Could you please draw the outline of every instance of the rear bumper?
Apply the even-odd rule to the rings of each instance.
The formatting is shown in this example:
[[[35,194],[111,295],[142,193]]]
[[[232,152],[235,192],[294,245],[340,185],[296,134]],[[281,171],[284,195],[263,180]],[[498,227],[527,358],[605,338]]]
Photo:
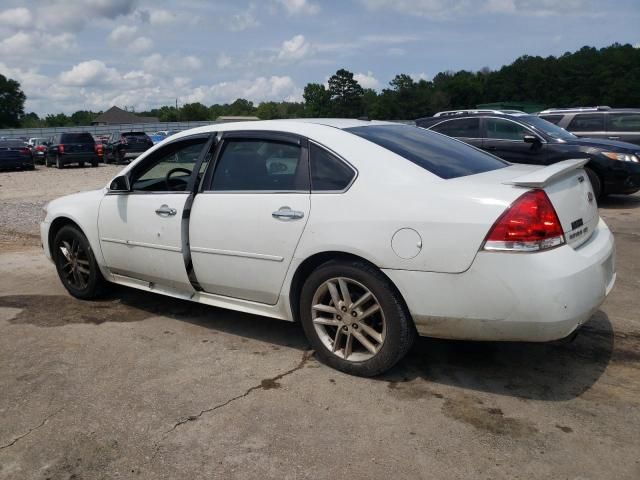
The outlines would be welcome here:
[[[25,159],[20,159],[4,160],[0,161],[0,170],[4,170],[20,168],[29,168],[33,166],[34,162],[32,158],[23,158]]]
[[[95,163],[99,162],[99,158],[96,154],[92,153],[77,153],[79,154],[71,153],[66,153],[60,156],[60,161],[63,165],[82,162],[91,163]]]
[[[384,270],[401,292],[412,315],[418,331],[422,335],[442,338],[497,341],[548,341],[564,338],[589,319],[602,303],[615,284],[615,250],[613,236],[604,222],[600,220],[596,230],[588,241],[575,250],[567,245],[545,252],[526,254],[479,252],[471,267],[464,273],[454,274],[393,270]]]

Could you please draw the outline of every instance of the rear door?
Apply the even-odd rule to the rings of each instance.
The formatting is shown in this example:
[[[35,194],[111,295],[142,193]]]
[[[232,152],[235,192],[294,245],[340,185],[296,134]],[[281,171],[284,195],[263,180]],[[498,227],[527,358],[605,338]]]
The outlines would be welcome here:
[[[483,117],[485,137],[483,140],[482,148],[488,152],[510,162],[542,165],[546,164],[547,154],[545,146],[546,142],[542,139],[534,132],[518,122],[508,119],[496,117]],[[535,136],[538,140],[536,143],[528,143],[524,141],[525,135]]]
[[[296,136],[251,132],[233,132],[225,134],[217,149],[215,168],[209,171],[202,190],[194,199],[189,226],[190,248],[194,272],[199,284],[206,292],[268,304],[277,303],[281,287],[298,242],[309,216],[310,208],[309,169],[307,140]]]
[[[482,148],[483,142],[480,127],[480,117],[471,117],[469,118],[461,118],[445,120],[431,127],[430,130],[458,139],[476,147]]]
[[[640,113],[609,113],[607,116],[607,138],[610,139],[633,143],[639,145],[640,145]]]

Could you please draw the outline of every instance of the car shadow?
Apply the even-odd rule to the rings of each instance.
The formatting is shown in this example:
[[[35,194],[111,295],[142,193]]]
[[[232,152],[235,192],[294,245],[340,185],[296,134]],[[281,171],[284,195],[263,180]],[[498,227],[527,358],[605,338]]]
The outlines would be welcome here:
[[[640,195],[635,194],[633,195],[609,195],[601,199],[598,203],[598,208],[609,209],[629,209],[640,208]]]
[[[467,390],[478,391],[527,399],[554,401],[564,401],[579,396],[591,387],[603,373],[611,361],[614,345],[614,333],[607,315],[599,310],[579,331],[577,336],[571,341],[540,343],[506,342],[475,342],[442,340],[423,337],[419,338],[407,357],[380,379],[398,384],[420,378],[428,382],[458,387]]]
[[[581,329],[573,341],[541,343],[505,342],[479,342],[444,340],[420,337],[406,357],[388,372],[371,380],[388,382],[392,385],[409,384],[418,378],[430,383],[520,398],[559,401],[575,398],[590,388],[601,376],[611,361],[614,347],[614,332],[608,316],[599,310]],[[120,286],[116,286],[109,297],[127,308],[145,311],[143,317],[164,316],[220,332],[303,351],[310,347],[299,324],[204,305]]]

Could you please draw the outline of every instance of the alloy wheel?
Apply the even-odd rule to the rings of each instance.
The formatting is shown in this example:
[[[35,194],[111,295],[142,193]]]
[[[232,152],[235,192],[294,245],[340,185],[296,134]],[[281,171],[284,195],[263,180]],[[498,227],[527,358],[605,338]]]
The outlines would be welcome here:
[[[384,313],[379,302],[373,293],[361,283],[346,277],[338,277],[327,280],[318,287],[313,297],[311,311],[313,325],[321,341],[327,349],[340,358],[348,361],[357,362],[365,361],[376,355],[383,346],[386,336],[386,322]]]
[[[70,286],[76,289],[81,290],[86,288],[88,284],[90,276],[90,263],[88,254],[76,237],[70,239],[65,239],[60,242],[59,248],[62,255],[59,259],[64,279]]]

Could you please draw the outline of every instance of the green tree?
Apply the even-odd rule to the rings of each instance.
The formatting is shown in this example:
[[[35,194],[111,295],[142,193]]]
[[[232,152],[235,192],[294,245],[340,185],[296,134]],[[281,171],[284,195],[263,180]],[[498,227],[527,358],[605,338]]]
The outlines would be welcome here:
[[[324,85],[316,83],[309,83],[304,87],[303,97],[305,102],[304,109],[304,113],[306,117],[310,117],[319,118],[331,116],[331,95]]]
[[[37,128],[45,126],[45,122],[39,118],[39,116],[34,112],[29,112],[21,117],[20,122],[20,126],[23,128]]]
[[[239,98],[229,105],[226,115],[237,116],[254,116],[256,113],[256,108],[252,102],[245,99]]]
[[[184,121],[196,121],[211,120],[210,111],[204,104],[197,102],[196,103],[184,104],[180,110],[180,119]]]
[[[340,69],[334,75],[330,77],[328,82],[330,96],[331,94],[332,113],[339,117],[360,117],[363,113],[363,99],[364,93],[363,89],[354,78],[354,74],[344,69]]]
[[[51,127],[56,127],[71,126],[72,124],[70,117],[63,113],[56,114],[48,114],[45,119],[46,126]]]
[[[73,125],[90,125],[93,120],[97,115],[96,113],[89,111],[83,110],[74,112],[70,117],[70,120]]]
[[[15,127],[20,126],[20,118],[24,113],[24,104],[26,97],[22,91],[19,83],[0,74],[0,128]]]
[[[279,108],[280,105],[275,102],[271,101],[269,102],[263,102],[257,107],[256,114],[260,119],[268,120],[273,119],[286,118],[283,114],[282,109]]]

